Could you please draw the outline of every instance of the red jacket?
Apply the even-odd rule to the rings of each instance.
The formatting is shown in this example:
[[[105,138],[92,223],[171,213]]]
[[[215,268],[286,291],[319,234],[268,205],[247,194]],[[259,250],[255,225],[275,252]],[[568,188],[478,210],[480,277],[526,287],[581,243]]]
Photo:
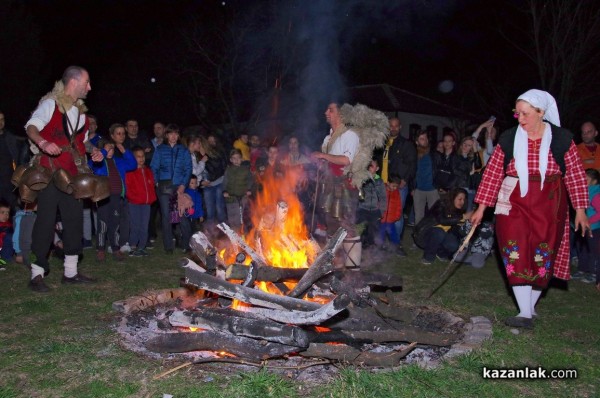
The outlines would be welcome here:
[[[386,198],[387,196],[386,205],[386,209],[382,217],[381,222],[384,223],[393,223],[399,220],[402,214],[402,206],[400,194],[399,190],[392,191],[386,188]]]
[[[140,205],[147,204],[151,204],[158,199],[157,198],[155,188],[155,182],[153,174],[149,167],[143,166],[144,167],[126,173],[125,177],[126,197],[129,203]]]

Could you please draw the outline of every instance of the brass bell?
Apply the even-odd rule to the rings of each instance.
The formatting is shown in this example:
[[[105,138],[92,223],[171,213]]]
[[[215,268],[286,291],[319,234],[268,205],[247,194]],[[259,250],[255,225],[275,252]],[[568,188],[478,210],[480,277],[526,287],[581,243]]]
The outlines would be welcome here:
[[[23,175],[29,166],[30,165],[19,165],[14,171],[11,178],[11,182],[15,187],[19,186]]]
[[[26,185],[22,183],[19,187],[19,194],[21,201],[28,204],[33,203],[36,201],[38,193],[35,191],[31,189]]]
[[[68,194],[73,194],[73,189],[71,185],[72,179],[71,175],[64,169],[59,169],[55,171],[53,176],[54,184],[59,190]]]

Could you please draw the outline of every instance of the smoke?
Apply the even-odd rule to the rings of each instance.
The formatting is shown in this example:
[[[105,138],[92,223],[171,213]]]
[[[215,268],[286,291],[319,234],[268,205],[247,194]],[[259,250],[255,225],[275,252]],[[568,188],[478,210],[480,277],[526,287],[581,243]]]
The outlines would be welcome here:
[[[260,41],[264,44],[265,34],[268,30],[272,48],[284,48],[278,42],[285,41],[287,46],[283,55],[283,89],[276,94],[279,112],[278,118],[288,120],[283,132],[294,132],[304,143],[316,148],[328,131],[323,114],[328,103],[335,101],[345,102],[349,100],[347,86],[357,84],[350,75],[350,70],[357,67],[369,69],[368,65],[383,62],[398,62],[402,57],[401,50],[396,54],[397,58],[385,59],[374,59],[363,56],[369,48],[382,42],[391,43],[399,48],[407,42],[413,47],[426,48],[436,37],[436,28],[454,7],[455,1],[398,0],[376,1],[348,0],[342,1],[322,0],[275,2],[270,28],[262,32]],[[370,82],[358,82],[362,84],[385,83],[386,76],[372,76]],[[399,67],[398,73],[403,73]]]

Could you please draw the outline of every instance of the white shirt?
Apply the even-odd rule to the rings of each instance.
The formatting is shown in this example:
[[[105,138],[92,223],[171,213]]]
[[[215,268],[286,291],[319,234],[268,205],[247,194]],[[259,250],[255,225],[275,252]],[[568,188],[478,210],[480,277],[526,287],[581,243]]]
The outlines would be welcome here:
[[[40,103],[25,126],[25,130],[30,125],[34,126],[40,131],[49,123],[55,110],[56,102],[52,99],[46,99]],[[73,135],[73,130],[76,126],[79,128],[83,127],[85,123],[85,113],[79,113],[77,106],[72,106],[67,112],[67,116],[70,123],[71,124],[67,127]],[[31,151],[35,154],[39,153],[39,148],[30,140],[31,144],[30,147]],[[88,140],[88,131],[86,131],[84,142]],[[79,114],[79,123],[77,123],[77,117]]]
[[[327,153],[333,155],[342,155],[348,157],[349,161],[352,162],[356,153],[358,149],[359,143],[359,137],[353,130],[348,130],[341,134],[338,138],[333,144],[330,149]],[[322,151],[325,152],[329,141],[333,132],[334,131],[330,130],[330,134],[327,136],[325,138],[322,145]]]

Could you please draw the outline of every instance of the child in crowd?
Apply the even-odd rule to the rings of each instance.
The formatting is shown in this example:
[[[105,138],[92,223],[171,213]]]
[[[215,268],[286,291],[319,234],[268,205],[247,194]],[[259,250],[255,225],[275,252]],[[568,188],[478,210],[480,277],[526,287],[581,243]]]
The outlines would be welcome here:
[[[146,247],[148,240],[148,226],[150,218],[150,212],[151,204],[157,200],[154,177],[150,168],[145,165],[145,150],[139,146],[132,149],[133,155],[137,163],[137,169],[126,173],[125,176],[126,196],[128,204],[130,227],[130,231],[129,242],[132,249],[128,255],[138,257],[149,255],[146,251]]]
[[[386,235],[389,237],[389,240],[394,247],[399,248],[400,241],[397,230],[395,227],[395,223],[402,217],[403,208],[399,188],[401,181],[400,177],[393,175],[389,179],[386,189],[386,206],[382,217],[380,231],[382,243],[385,243]]]
[[[362,234],[362,238],[363,248],[367,248],[376,243],[380,245],[379,239],[375,242],[375,239],[380,228],[380,221],[386,206],[386,197],[385,186],[383,181],[377,173],[379,166],[375,160],[371,160],[367,169],[369,174],[369,178],[362,185],[359,196],[359,201],[357,209],[357,218],[356,223],[359,224],[363,223],[366,228]]]
[[[600,201],[600,173],[595,169],[586,169],[586,179],[588,186],[590,204],[586,211],[591,228],[586,234],[578,251],[578,271],[572,275],[572,279],[588,283],[596,283],[596,286],[600,288]]]
[[[185,194],[189,196],[193,204],[191,208],[187,209],[181,218],[179,223],[182,241],[181,246],[184,252],[191,250],[189,243],[192,235],[198,228],[198,224],[204,220],[204,215],[202,198],[198,190],[199,184],[197,175],[192,175],[188,186],[185,190]]]
[[[4,265],[12,261],[14,254],[12,239],[13,239],[13,227],[10,218],[10,207],[9,203],[3,200],[0,200],[0,268],[4,268]]]
[[[37,209],[37,204],[32,204],[22,203],[22,208],[17,211],[14,218],[14,223],[13,246],[16,254],[15,259],[17,263],[21,263],[28,266],[32,263],[30,258],[33,226],[37,217],[36,211]]]
[[[242,165],[242,153],[237,149],[233,149],[230,153],[230,163],[225,172],[223,184],[223,195],[225,199],[229,226],[236,231],[240,231],[242,226],[242,217],[244,209],[247,203],[248,197],[252,195],[253,178],[249,167]]]
[[[124,180],[126,172],[137,169],[137,163],[132,153],[120,144],[116,146],[114,142],[101,138],[99,145],[105,158],[99,162],[88,162],[95,174],[109,177],[110,196],[98,203],[98,217],[100,226],[97,236],[97,261],[104,262],[106,256],[105,252],[107,244],[111,247],[114,260],[121,261],[125,260],[125,255],[120,249],[127,242],[129,225],[126,215],[125,188]],[[111,125],[111,137],[116,132],[125,129],[120,125]],[[117,241],[117,229],[120,229],[119,241]],[[118,149],[118,155],[115,154]]]

